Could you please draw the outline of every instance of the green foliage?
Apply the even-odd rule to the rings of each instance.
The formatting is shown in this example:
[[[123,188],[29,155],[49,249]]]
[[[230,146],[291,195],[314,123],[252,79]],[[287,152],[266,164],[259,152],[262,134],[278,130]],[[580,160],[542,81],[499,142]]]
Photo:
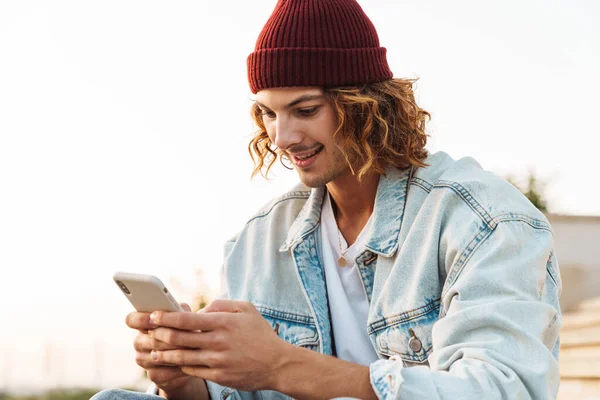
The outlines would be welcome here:
[[[520,185],[514,181],[513,177],[507,177],[508,182],[512,184],[522,192],[529,200],[536,207],[543,212],[548,212],[548,207],[547,202],[545,198],[544,192],[546,183],[542,181],[536,176],[534,172],[530,170],[527,177],[527,183],[524,185]]]

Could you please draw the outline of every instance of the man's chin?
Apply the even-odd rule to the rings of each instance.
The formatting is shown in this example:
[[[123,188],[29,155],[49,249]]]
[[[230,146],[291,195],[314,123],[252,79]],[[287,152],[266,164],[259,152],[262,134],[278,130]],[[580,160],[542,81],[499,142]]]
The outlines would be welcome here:
[[[327,176],[311,174],[299,171],[298,173],[301,183],[310,188],[316,188],[321,187],[327,184],[331,180]]]

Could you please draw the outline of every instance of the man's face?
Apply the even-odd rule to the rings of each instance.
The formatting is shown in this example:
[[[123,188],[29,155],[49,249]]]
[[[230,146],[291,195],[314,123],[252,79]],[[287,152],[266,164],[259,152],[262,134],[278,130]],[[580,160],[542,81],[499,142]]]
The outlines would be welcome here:
[[[345,174],[349,174],[350,170],[340,150],[334,145],[333,136],[337,128],[338,122],[333,108],[329,102],[323,95],[323,91],[319,88],[295,87],[266,89],[257,93],[256,101],[263,114],[262,118],[268,135],[273,144],[290,159],[298,173],[301,180],[307,187],[318,187],[326,184]]]

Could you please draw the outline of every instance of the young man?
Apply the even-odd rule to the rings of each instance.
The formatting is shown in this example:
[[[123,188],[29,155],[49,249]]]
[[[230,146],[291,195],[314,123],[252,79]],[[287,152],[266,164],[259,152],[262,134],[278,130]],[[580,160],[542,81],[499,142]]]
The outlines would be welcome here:
[[[249,146],[257,167],[253,173],[267,172],[278,159],[293,165],[303,185],[265,205],[226,246],[223,274],[226,294],[199,313],[131,313],[127,325],[141,331],[136,340],[137,360],[166,398],[177,399],[214,398],[334,398],[339,397],[401,399],[543,399],[556,397],[559,382],[558,365],[560,314],[558,299],[561,287],[551,230],[546,218],[511,185],[485,171],[471,158],[456,161],[442,153],[427,155],[424,127],[429,114],[415,104],[411,80],[393,79],[373,25],[354,0],[280,0],[247,61],[250,86],[257,99],[252,113],[260,130]],[[101,398],[146,396],[112,390],[96,395]]]

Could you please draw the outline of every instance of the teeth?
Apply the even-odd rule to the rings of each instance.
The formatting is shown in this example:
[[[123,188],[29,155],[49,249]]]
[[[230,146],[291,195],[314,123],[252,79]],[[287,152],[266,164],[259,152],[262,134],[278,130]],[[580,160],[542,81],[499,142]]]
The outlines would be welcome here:
[[[318,149],[308,155],[301,157],[296,157],[301,160],[305,160],[315,155],[320,149]]]

